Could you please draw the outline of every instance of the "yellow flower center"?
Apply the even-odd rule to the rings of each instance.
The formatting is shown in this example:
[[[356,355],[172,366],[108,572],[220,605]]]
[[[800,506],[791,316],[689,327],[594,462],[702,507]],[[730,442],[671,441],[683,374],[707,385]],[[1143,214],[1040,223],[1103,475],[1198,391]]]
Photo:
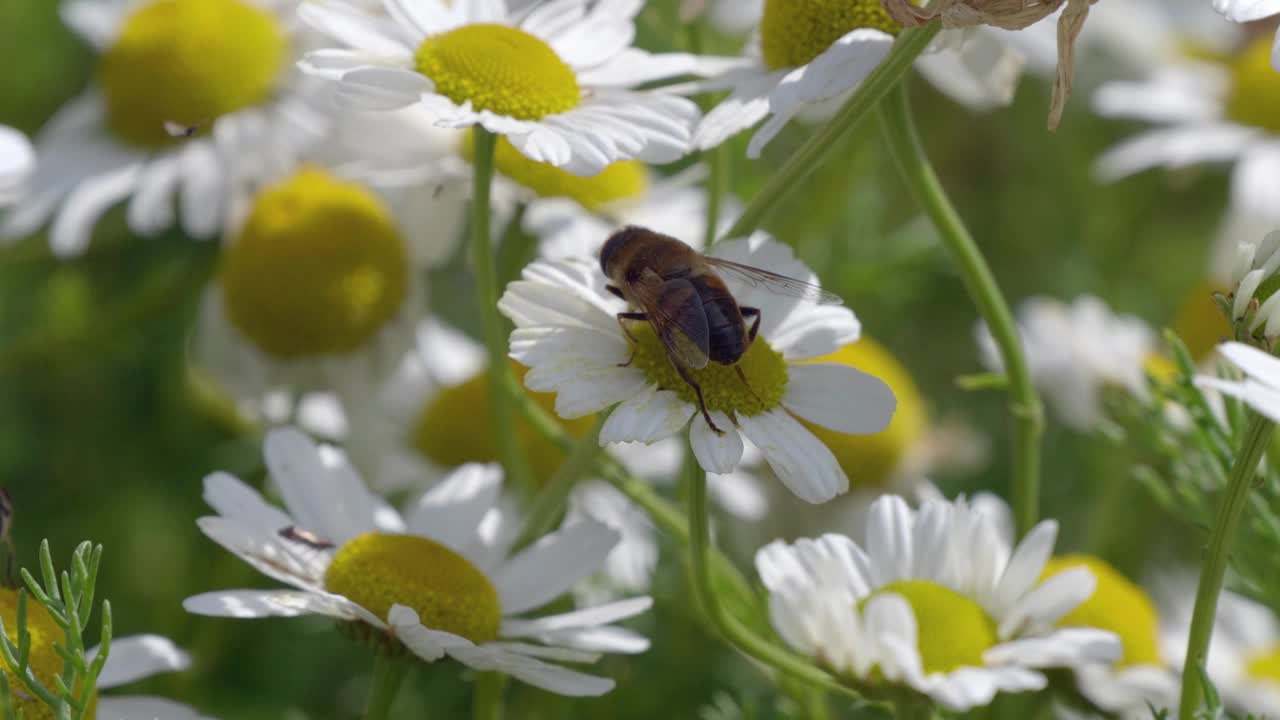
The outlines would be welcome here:
[[[907,371],[887,349],[872,339],[864,337],[856,342],[844,346],[833,353],[802,362],[808,363],[823,362],[837,363],[856,368],[881,379],[890,387],[898,401],[897,410],[887,428],[879,433],[863,435],[844,434],[801,419],[801,423],[829,447],[855,487],[878,487],[890,479],[905,455],[924,435],[927,424],[927,413],[918,389]]]
[[[439,465],[454,467],[470,462],[498,462],[498,455],[494,435],[489,429],[489,401],[490,385],[487,373],[483,370],[475,376],[457,385],[444,388],[423,408],[414,425],[412,439],[415,448],[426,458]],[[541,485],[548,481],[564,460],[565,452],[547,440],[522,418],[517,418],[515,434],[524,455],[529,460],[535,481]],[[595,423],[594,415],[561,422],[573,436],[583,436]],[[554,412],[554,394],[528,392],[531,398],[549,412]],[[512,368],[521,379],[528,369],[512,361]]]
[[[101,58],[99,80],[106,100],[109,128],[126,142],[146,147],[160,147],[176,141],[166,129],[166,123],[205,129],[220,116],[260,103],[269,97],[288,65],[288,42],[283,28],[271,14],[240,0],[154,0],[130,13],[115,41]]]
[[[325,574],[325,587],[328,591],[344,596],[385,620],[392,606],[398,604],[414,609],[425,627],[457,634],[477,643],[489,642],[497,637],[502,615],[496,589],[487,577],[470,562],[446,546],[421,536],[375,533],[362,534],[338,548]]]
[[[53,647],[54,643],[64,643],[64,633],[45,609],[28,596],[26,607],[27,627],[30,634],[30,667],[39,682],[53,693],[58,694],[56,679],[61,673],[64,662]],[[9,685],[13,692],[14,709],[27,720],[53,720],[55,716],[53,711],[36,698],[30,696],[20,681],[4,669]],[[6,633],[11,642],[18,643],[17,616],[18,593],[16,589],[0,588],[0,616],[3,620]],[[85,714],[86,719],[96,717],[97,690],[90,694],[89,706]]]
[[[871,597],[885,593],[894,593],[904,598],[912,608],[917,627],[917,643],[925,673],[947,673],[964,666],[983,667],[983,653],[997,643],[996,624],[975,601],[949,588],[928,580],[904,579],[884,585],[859,603],[861,609]]]
[[[1257,127],[1280,134],[1280,75],[1271,65],[1271,55],[1272,39],[1262,34],[1230,63],[1232,86],[1226,101],[1226,110],[1228,117],[1242,124]]]
[[[702,369],[691,369],[687,371],[700,386],[708,410],[750,416],[760,414],[778,407],[786,389],[788,376],[786,363],[781,354],[771,348],[763,338],[758,337],[738,362],[750,386],[744,384],[733,367],[712,362]],[[660,340],[647,322],[634,322],[628,327],[638,342],[632,345],[635,355],[632,364],[642,370],[649,382],[663,389],[673,391],[685,402],[696,404],[697,398],[693,388],[681,378]]]
[[[879,0],[766,0],[761,26],[761,42],[764,62],[771,69],[796,67],[808,64],[841,37],[856,29],[873,28],[896,36],[902,27],[889,17]]]
[[[1264,650],[1250,654],[1246,659],[1246,674],[1251,678],[1268,681],[1275,683],[1280,683],[1280,645],[1272,645]]]
[[[1144,371],[1154,382],[1160,385],[1165,385],[1172,382],[1176,379],[1178,372],[1176,364],[1166,356],[1158,352],[1151,352],[1146,355],[1143,362]]]
[[[346,353],[357,349],[397,313],[405,297],[409,270],[406,246],[390,213],[378,197],[357,184],[341,181],[320,169],[303,169],[287,180],[260,193],[241,232],[225,253],[221,279],[228,318],[265,352],[283,358]]]
[[[579,103],[580,93],[575,73],[544,41],[519,29],[501,25],[480,23],[467,25],[426,39],[416,51],[416,66],[419,72],[431,79],[437,92],[460,105],[469,101],[475,111],[488,110],[497,114],[524,120],[533,120],[572,109]]]
[[[636,161],[619,161],[606,166],[599,174],[589,177],[580,177],[546,163],[531,160],[521,153],[504,137],[500,137],[496,145],[495,166],[502,175],[531,190],[541,197],[566,197],[574,200],[587,209],[596,210],[616,201],[643,196],[648,188],[648,177],[643,163]],[[472,136],[468,134],[464,154],[470,161],[473,147]]]
[[[1086,555],[1068,555],[1052,558],[1047,562],[1042,575],[1043,580],[1075,567],[1087,567],[1096,578],[1097,584],[1094,595],[1058,621],[1060,626],[1093,627],[1115,633],[1123,643],[1123,654],[1118,666],[1160,663],[1158,644],[1159,622],[1155,606],[1145,591],[1122,575],[1113,567],[1099,558]]]
[[[1177,334],[1187,346],[1194,360],[1201,361],[1213,351],[1222,338],[1232,336],[1231,325],[1218,307],[1212,296],[1214,292],[1228,293],[1228,289],[1206,280],[1193,287],[1183,300],[1174,317],[1173,326]]]

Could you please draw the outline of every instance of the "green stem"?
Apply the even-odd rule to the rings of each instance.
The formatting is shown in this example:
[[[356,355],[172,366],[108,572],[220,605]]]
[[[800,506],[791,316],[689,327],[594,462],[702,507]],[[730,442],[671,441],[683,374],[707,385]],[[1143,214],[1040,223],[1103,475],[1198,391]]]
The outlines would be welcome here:
[[[935,716],[935,708],[931,701],[913,692],[904,691],[894,702],[896,720],[932,720]]]
[[[507,682],[507,675],[495,672],[484,672],[478,674],[475,679],[473,701],[473,720],[502,720],[504,713],[503,695]]]
[[[473,187],[470,224],[470,239],[479,306],[482,315],[483,333],[488,356],[488,371],[491,388],[507,388],[511,371],[507,358],[507,341],[504,321],[497,308],[498,292],[490,229],[490,192],[493,173],[496,135],[477,126],[473,132]],[[491,423],[490,432],[494,434],[499,460],[503,466],[506,482],[517,487],[529,488],[529,469],[517,443],[514,427],[514,414],[509,392],[489,392]]]
[[[729,171],[728,164],[731,158],[723,144],[702,153],[708,168],[708,178],[706,188],[706,218],[704,242],[704,246],[708,248],[715,242],[724,196],[727,188]]]
[[[599,433],[609,413],[601,413],[591,431],[577,440],[566,458],[546,485],[536,495],[526,515],[526,520],[516,545],[517,549],[525,547],[555,528],[562,516],[569,496],[575,486],[590,473],[595,470],[598,456],[602,453],[599,443]]]
[[[368,698],[362,720],[383,720],[389,716],[390,709],[396,697],[408,667],[406,663],[381,653],[375,655],[374,664]]]
[[[888,55],[863,81],[847,102],[827,124],[811,136],[778,170],[774,171],[723,237],[730,238],[746,236],[758,227],[768,213],[792,191],[830,155],[830,150],[841,136],[852,129],[876,107],[883,96],[898,83],[913,62],[924,50],[941,29],[940,23],[935,21],[924,27],[905,30],[901,33]]]
[[[990,331],[1000,352],[1009,387],[1009,407],[1012,423],[1013,484],[1012,493],[1014,517],[1019,537],[1025,535],[1038,521],[1040,454],[1040,439],[1044,425],[1042,405],[1033,385],[1012,314],[986,261],[940,183],[925,152],[914,123],[905,86],[901,85],[880,106],[882,129],[902,177],[929,218],[959,266],[969,294]]]
[[[709,535],[706,474],[693,456],[692,448],[686,448],[684,479],[688,492],[689,555],[691,562],[692,583],[696,600],[724,639],[746,655],[782,674],[813,686],[822,688],[861,700],[861,696],[825,672],[756,634],[726,610],[715,590],[711,569],[712,546]]]
[[[1183,670],[1179,716],[1180,720],[1193,720],[1204,696],[1197,668],[1202,667],[1205,661],[1216,615],[1217,604],[1228,563],[1231,545],[1239,526],[1259,460],[1268,446],[1275,426],[1269,419],[1255,414],[1250,419],[1241,449],[1234,462],[1223,499],[1215,518],[1203,567],[1200,574]]]

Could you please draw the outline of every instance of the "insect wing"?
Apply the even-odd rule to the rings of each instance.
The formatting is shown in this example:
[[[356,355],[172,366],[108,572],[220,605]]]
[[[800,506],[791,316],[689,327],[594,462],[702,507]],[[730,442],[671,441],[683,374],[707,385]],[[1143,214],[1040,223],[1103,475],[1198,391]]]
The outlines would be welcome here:
[[[778,294],[824,305],[842,305],[844,300],[839,296],[816,285],[751,266],[709,256],[705,256],[705,261],[721,273],[742,281],[754,287],[760,287]]]
[[[641,280],[632,286],[632,299],[647,315],[652,326],[673,360],[689,368],[698,369],[706,367],[709,362],[709,329],[697,290],[689,280],[682,278],[663,280],[657,274],[650,271]]]

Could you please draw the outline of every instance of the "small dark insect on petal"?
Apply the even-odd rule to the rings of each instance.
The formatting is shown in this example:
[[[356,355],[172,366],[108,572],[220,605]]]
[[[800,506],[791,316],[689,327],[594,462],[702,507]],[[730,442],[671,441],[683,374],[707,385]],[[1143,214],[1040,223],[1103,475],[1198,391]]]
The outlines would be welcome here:
[[[333,548],[335,544],[310,531],[298,528],[294,526],[289,526],[279,530],[279,535],[288,540],[302,544],[317,550],[324,550]]]

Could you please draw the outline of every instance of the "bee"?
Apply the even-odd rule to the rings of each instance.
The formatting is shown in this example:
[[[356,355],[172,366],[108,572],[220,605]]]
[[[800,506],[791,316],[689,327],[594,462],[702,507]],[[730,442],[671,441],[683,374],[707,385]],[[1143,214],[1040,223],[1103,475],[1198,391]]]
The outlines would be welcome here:
[[[600,266],[608,281],[607,290],[638,310],[616,313],[617,321],[634,346],[631,358],[621,366],[627,366],[634,360],[636,340],[627,327],[629,321],[649,321],[681,378],[694,390],[702,416],[713,431],[723,435],[710,416],[699,384],[690,373],[690,369],[702,369],[712,362],[734,367],[740,380],[755,395],[738,363],[757,336],[762,318],[760,308],[739,305],[720,274],[772,292],[820,304],[843,304],[839,297],[812,284],[750,266],[704,255],[676,238],[637,226],[627,226],[610,236],[600,250]]]

